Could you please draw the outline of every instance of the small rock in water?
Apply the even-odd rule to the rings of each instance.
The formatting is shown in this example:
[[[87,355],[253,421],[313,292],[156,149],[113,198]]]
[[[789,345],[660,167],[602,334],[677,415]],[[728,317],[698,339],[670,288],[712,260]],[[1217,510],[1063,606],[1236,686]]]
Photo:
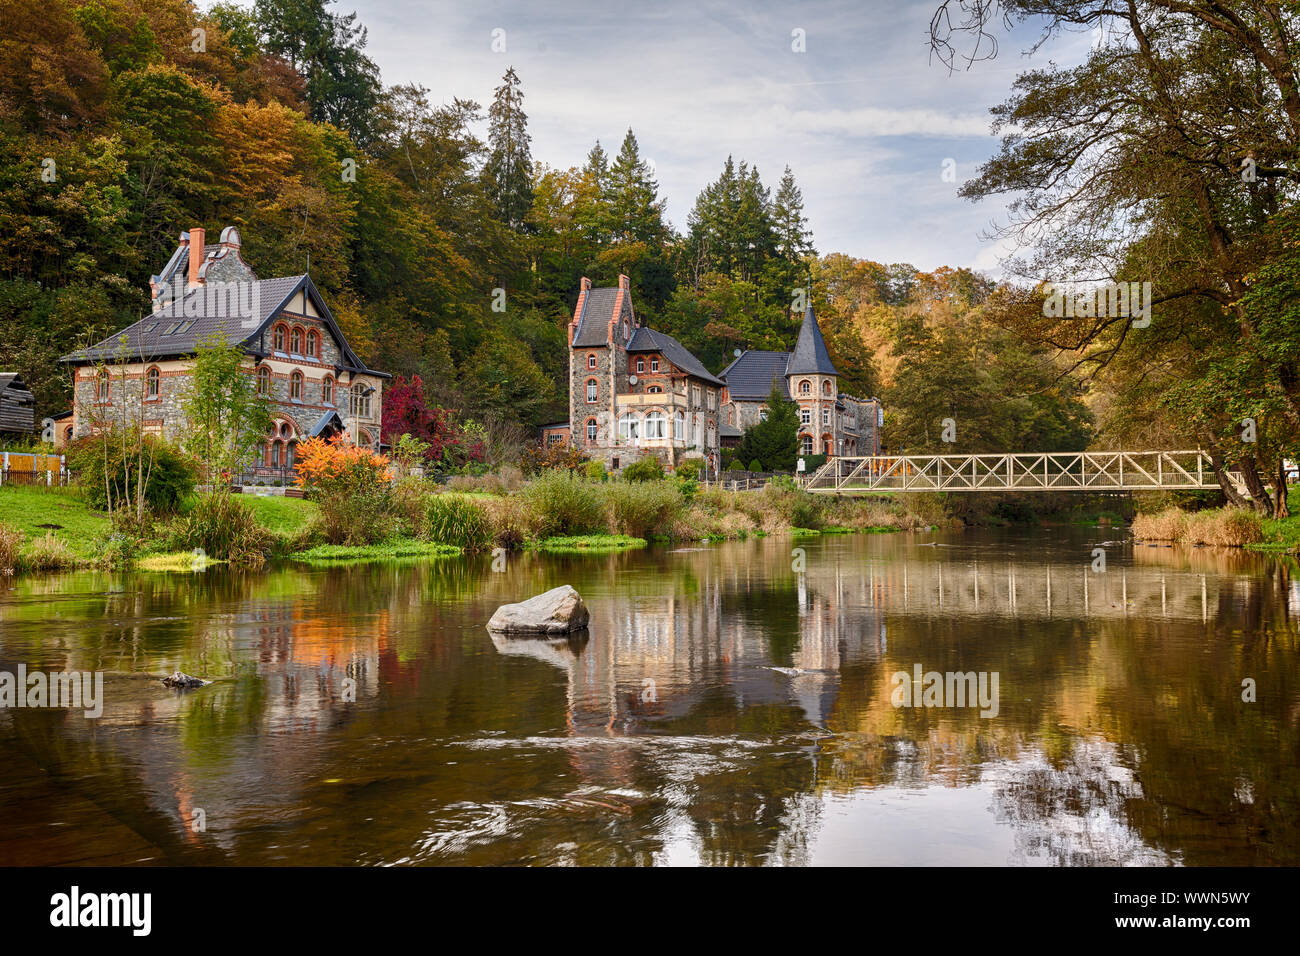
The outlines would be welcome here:
[[[570,586],[564,585],[519,603],[501,605],[486,626],[492,631],[507,633],[558,635],[588,627],[590,615],[580,595]]]
[[[205,686],[209,682],[198,678],[187,675],[178,671],[160,680],[167,687],[194,688]]]

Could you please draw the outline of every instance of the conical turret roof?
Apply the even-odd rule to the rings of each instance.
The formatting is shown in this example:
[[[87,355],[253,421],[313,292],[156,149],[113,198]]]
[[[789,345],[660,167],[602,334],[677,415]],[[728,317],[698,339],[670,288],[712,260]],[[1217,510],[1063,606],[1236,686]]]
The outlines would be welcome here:
[[[839,375],[831,361],[811,303],[807,307],[796,345],[787,362],[786,375],[809,374]]]

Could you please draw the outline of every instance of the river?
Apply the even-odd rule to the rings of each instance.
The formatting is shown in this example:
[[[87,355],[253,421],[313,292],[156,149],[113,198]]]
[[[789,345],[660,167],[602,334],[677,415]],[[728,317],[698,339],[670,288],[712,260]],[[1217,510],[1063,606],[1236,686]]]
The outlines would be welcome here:
[[[1117,529],[1061,526],[1009,531],[774,538],[596,556],[513,556],[497,571],[490,557],[329,567],[295,565],[259,573],[80,573],[0,579],[0,670],[104,672],[103,710],[0,708],[0,864],[391,864],[691,864],[1294,865],[1300,862],[1300,582],[1289,560],[1229,552],[1133,546]],[[592,612],[590,631],[565,642],[493,638],[483,626],[497,606],[567,582],[579,590]],[[996,700],[894,706],[929,671],[996,678]],[[148,677],[179,670],[215,681],[202,689],[175,692]]]

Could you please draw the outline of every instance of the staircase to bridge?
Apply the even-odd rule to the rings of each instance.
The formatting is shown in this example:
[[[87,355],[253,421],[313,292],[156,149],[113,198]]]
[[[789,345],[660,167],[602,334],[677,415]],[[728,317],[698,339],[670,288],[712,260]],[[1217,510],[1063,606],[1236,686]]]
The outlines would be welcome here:
[[[1209,454],[1200,450],[1188,451],[1120,451],[871,456],[859,457],[833,457],[803,480],[804,487],[811,492],[850,493],[965,492],[1110,492],[1157,490],[1220,490]],[[1247,492],[1239,474],[1230,472],[1226,476],[1243,494]]]

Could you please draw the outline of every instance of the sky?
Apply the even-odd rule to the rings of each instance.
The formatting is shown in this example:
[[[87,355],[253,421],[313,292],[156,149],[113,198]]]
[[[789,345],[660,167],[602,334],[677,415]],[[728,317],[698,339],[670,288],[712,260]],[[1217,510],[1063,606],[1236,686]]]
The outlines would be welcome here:
[[[436,103],[460,96],[488,105],[506,67],[513,66],[521,78],[534,158],[559,167],[580,166],[598,138],[612,156],[631,126],[645,158],[652,160],[670,221],[682,232],[698,192],[717,178],[728,155],[756,166],[772,193],[788,163],[802,191],[817,250],[888,262],[909,262],[926,272],[943,265],[972,267],[998,277],[998,262],[1007,250],[986,237],[992,226],[1006,221],[1004,201],[964,201],[956,192],[996,150],[989,109],[1007,98],[1017,73],[1031,67],[1079,62],[1092,42],[1086,33],[1066,35],[1026,58],[1038,32],[1028,25],[1000,38],[999,57],[952,73],[928,55],[928,24],[939,0],[829,0],[795,3],[700,0],[532,0],[460,0],[338,0],[332,12],[355,11],[368,32],[367,53],[380,67],[385,84],[419,83]],[[955,163],[956,182],[943,180],[945,160]]]

